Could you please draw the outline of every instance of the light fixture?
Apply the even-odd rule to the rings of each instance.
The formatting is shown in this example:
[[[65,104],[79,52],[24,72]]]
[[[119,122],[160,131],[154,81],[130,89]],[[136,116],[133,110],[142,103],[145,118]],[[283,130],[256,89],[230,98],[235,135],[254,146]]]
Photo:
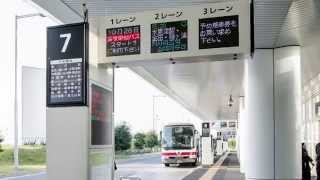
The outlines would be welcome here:
[[[228,106],[231,107],[232,107],[234,101],[233,100],[232,95],[230,95],[228,102]]]
[[[107,67],[107,70],[106,68],[108,75],[112,75],[113,74],[113,70],[112,67]]]

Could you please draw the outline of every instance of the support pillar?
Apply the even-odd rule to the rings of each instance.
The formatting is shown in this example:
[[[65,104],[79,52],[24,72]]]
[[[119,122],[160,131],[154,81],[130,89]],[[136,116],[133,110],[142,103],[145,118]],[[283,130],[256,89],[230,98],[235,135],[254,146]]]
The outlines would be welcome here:
[[[298,123],[301,117],[301,76],[300,53],[300,47],[284,47],[286,48],[256,50],[253,59],[248,60],[248,80],[247,89],[248,87],[247,108],[248,118],[247,131],[248,135],[246,153],[246,179],[297,179],[301,178],[301,149],[299,139]]]
[[[238,116],[239,124],[239,145],[239,155],[240,167],[240,171],[241,173],[245,173],[246,154],[246,147],[247,139],[246,135],[247,129],[247,120],[245,112],[245,107],[244,98],[246,97],[240,97],[239,102],[239,112]]]

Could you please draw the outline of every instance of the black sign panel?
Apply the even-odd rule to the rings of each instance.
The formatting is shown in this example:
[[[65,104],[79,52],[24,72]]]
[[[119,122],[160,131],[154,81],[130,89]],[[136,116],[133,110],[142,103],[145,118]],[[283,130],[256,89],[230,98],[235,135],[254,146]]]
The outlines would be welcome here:
[[[199,19],[199,49],[219,48],[226,47],[235,47],[239,46],[239,25],[238,16],[236,15],[234,16],[215,17],[211,18]]]
[[[227,128],[227,122],[220,122],[220,128]]]
[[[318,103],[315,103],[315,114],[316,116],[320,117],[320,102],[316,102]]]
[[[56,106],[81,106],[87,104],[87,70],[88,64],[87,52],[88,34],[88,24],[84,23],[79,23],[75,24],[71,24],[47,28],[47,106],[51,107]]]
[[[136,54],[140,54],[140,26],[131,26],[127,27],[123,27],[107,29],[106,32],[106,44],[107,42],[106,51],[106,56],[108,57],[113,56],[132,55]]]
[[[229,122],[229,125],[227,125],[231,128],[235,128],[236,126],[236,122]]]
[[[188,50],[188,24],[187,19],[183,21],[168,22],[151,24],[151,53],[171,52],[176,51],[183,51]]]
[[[112,115],[111,117],[112,109],[112,95],[111,91],[109,91],[103,88],[93,84],[91,86],[91,145],[111,145],[112,143],[112,125],[111,121]]]
[[[209,137],[210,135],[210,123],[202,123],[202,137]]]

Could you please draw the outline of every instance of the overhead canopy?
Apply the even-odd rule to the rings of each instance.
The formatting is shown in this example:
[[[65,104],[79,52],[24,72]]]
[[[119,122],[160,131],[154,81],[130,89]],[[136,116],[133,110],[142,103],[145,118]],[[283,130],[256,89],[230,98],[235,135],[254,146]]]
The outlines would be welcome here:
[[[158,87],[204,120],[236,119],[237,105],[237,96],[243,95],[243,90],[242,86],[244,67],[243,62],[239,61],[226,61],[222,62],[208,62],[183,64],[154,66],[146,65],[139,67],[131,68],[147,80]],[[293,45],[300,45],[305,46],[308,41],[315,41],[318,39],[320,32],[315,30],[319,28],[320,10],[320,0],[254,0],[254,40],[255,48],[270,48]],[[221,2],[226,2],[221,0],[147,0],[88,0],[86,1],[90,16],[106,16],[131,13],[154,10],[161,8],[170,8],[194,5],[200,5],[204,3]],[[79,20],[82,20],[78,15],[82,14],[82,3],[85,1],[75,0],[54,0],[50,1],[42,0],[31,0],[46,9],[53,15],[65,22],[74,22],[77,15]],[[319,62],[313,62],[305,61],[303,65],[304,83],[319,73]],[[228,108],[226,103],[231,93],[236,101],[234,108]],[[68,18],[67,11],[71,14],[69,20],[63,18]],[[54,2],[60,5],[52,8]],[[315,51],[319,50],[309,49]]]

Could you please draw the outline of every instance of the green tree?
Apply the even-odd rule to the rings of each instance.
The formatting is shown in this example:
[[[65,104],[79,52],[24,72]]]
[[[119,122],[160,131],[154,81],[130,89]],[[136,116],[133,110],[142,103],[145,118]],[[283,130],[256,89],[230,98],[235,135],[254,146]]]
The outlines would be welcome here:
[[[115,132],[115,147],[116,151],[125,150],[130,149],[131,147],[132,136],[130,130],[130,128],[125,122],[121,124],[117,126],[116,125]]]
[[[136,133],[134,136],[134,145],[136,149],[143,149],[145,144],[145,139],[146,135],[143,133]]]
[[[152,148],[158,145],[159,141],[158,142],[158,137],[154,131],[150,131],[152,132],[148,132],[146,135],[145,139],[145,143],[146,147],[151,148]]]

